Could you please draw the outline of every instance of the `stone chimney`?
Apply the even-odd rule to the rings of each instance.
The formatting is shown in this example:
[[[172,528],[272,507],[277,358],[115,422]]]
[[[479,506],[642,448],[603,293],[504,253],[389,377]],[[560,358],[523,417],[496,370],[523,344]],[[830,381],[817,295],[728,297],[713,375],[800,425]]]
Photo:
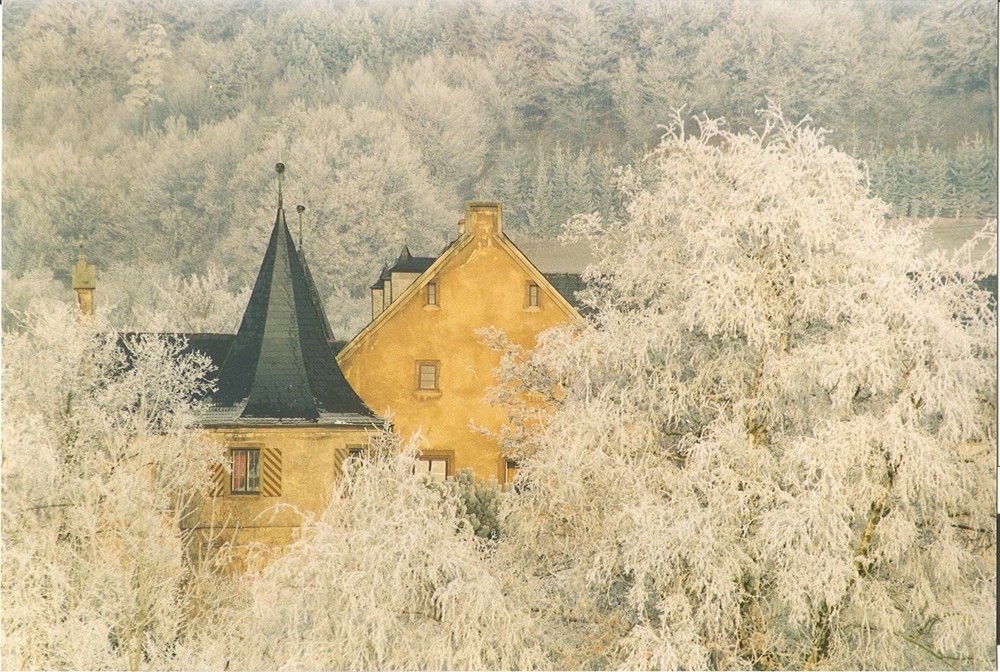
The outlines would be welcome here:
[[[78,260],[72,271],[72,285],[77,297],[78,306],[82,314],[88,316],[93,315],[94,307],[94,293],[96,286],[96,268],[86,261],[83,250],[83,237],[78,240],[79,248],[79,255]]]

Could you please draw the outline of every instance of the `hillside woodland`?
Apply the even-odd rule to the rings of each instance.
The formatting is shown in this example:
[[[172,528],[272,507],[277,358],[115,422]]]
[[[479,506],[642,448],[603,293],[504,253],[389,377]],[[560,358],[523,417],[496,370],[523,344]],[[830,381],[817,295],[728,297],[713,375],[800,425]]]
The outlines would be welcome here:
[[[164,0],[13,0],[3,11],[3,261],[6,325],[17,327],[28,295],[64,295],[79,236],[101,272],[99,299],[120,328],[232,331],[275,209],[274,163],[287,163],[286,201],[307,206],[300,223],[307,256],[338,337],[349,338],[366,321],[366,287],[406,241],[417,254],[436,254],[453,235],[463,201],[476,197],[501,200],[511,230],[555,237],[574,214],[623,215],[619,166],[636,165],[657,143],[674,108],[724,119],[735,132],[750,128],[770,100],[792,120],[810,115],[830,144],[866,162],[868,184],[900,216],[983,216],[995,211],[996,7],[986,0],[819,1],[747,2],[732,0],[412,0],[219,0],[181,3]]]
[[[996,559],[997,333],[995,299],[976,284],[996,255],[996,222],[956,253],[924,253],[917,227],[897,225],[896,217],[995,216],[997,6],[986,0],[669,0],[298,1],[294,0],[13,0],[3,6],[3,303],[1,667],[14,669],[996,669]],[[275,215],[277,161],[286,163],[285,206],[306,205],[300,220],[289,214],[338,337],[351,337],[366,320],[368,285],[406,242],[416,254],[435,254],[453,237],[465,199],[500,199],[511,231],[586,240],[594,251],[584,322],[544,332],[535,351],[520,350],[495,331],[478,335],[502,354],[492,401],[512,410],[498,440],[519,465],[514,487],[504,491],[464,474],[438,484],[414,473],[417,441],[382,431],[362,458],[349,457],[325,510],[304,521],[300,538],[279,553],[252,549],[241,573],[228,572],[228,548],[195,562],[187,523],[226,454],[197,425],[210,362],[175,336],[138,338],[115,330],[234,331]],[[79,240],[99,270],[96,315],[80,320],[68,284]]]
[[[585,301],[593,311],[587,323],[552,328],[531,353],[510,345],[499,332],[481,336],[503,353],[494,401],[519,409],[501,438],[520,466],[513,488],[504,492],[464,475],[438,484],[415,472],[416,442],[381,432],[362,458],[349,458],[324,510],[306,520],[294,544],[235,575],[186,558],[192,502],[211,487],[210,469],[224,454],[197,430],[194,397],[203,389],[206,357],[180,354],[183,341],[114,337],[104,314],[81,321],[65,303],[37,300],[4,340],[2,663],[9,669],[995,669],[996,316],[971,244],[951,258],[921,253],[918,232],[886,221],[886,204],[868,197],[863,165],[826,144],[820,131],[767,110],[755,133],[728,132],[719,120],[679,118],[641,169],[621,172],[624,217],[580,216],[567,224],[571,234],[590,240],[598,255]],[[542,417],[518,403],[526,393],[548,409]],[[981,233],[996,254],[996,224]],[[213,560],[226,563],[224,544]]]

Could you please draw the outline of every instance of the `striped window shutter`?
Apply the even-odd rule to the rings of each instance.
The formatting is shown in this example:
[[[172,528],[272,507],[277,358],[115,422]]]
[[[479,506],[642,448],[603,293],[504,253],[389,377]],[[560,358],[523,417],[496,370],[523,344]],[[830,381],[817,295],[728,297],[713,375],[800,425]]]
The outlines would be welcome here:
[[[212,481],[210,494],[214,497],[219,497],[225,495],[225,485],[226,471],[223,464],[219,463],[214,465],[212,468]]]
[[[349,454],[347,447],[339,447],[334,450],[334,458],[335,462],[334,467],[334,474],[335,480],[339,480],[343,475],[343,470],[344,464]]]
[[[276,497],[281,495],[282,467],[282,460],[281,449],[277,448],[269,448],[262,451],[261,478],[260,491],[262,496]]]

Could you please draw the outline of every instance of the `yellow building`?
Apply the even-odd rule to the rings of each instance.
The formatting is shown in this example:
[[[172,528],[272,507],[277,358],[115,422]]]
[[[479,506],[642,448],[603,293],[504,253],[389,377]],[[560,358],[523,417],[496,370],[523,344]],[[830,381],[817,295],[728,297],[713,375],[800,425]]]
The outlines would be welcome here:
[[[503,210],[497,202],[470,202],[456,238],[437,258],[415,257],[405,248],[393,268],[384,269],[372,290],[372,322],[336,354],[333,336],[302,251],[297,249],[287,226],[279,190],[277,215],[245,313],[236,334],[185,334],[187,350],[207,354],[217,367],[216,386],[200,424],[227,452],[227,466],[214,474],[214,492],[200,502],[186,524],[202,550],[227,544],[239,549],[253,546],[280,547],[295,539],[304,517],[322,511],[349,455],[363,455],[372,434],[384,426],[386,416],[401,437],[422,434],[420,470],[442,480],[467,467],[480,479],[510,482],[515,465],[501,454],[496,440],[478,430],[498,431],[505,418],[505,410],[485,403],[501,355],[482,343],[476,331],[487,326],[502,329],[513,343],[533,348],[537,335],[551,326],[580,318],[570,301],[579,284],[579,258],[565,268],[566,248],[548,241],[525,241],[553,273],[543,274],[503,232]],[[82,310],[92,307],[93,269],[82,262],[73,279]]]
[[[459,225],[459,235],[438,258],[413,257],[405,247],[395,266],[384,270],[371,289],[373,320],[338,353],[337,358],[346,378],[370,408],[390,418],[396,432],[405,438],[419,432],[422,438],[420,468],[438,478],[448,477],[462,469],[472,469],[478,478],[509,482],[515,465],[502,454],[495,440],[476,429],[481,427],[495,433],[504,421],[504,410],[484,402],[484,394],[496,384],[494,373],[501,357],[477,338],[478,329],[497,326],[512,342],[530,349],[541,332],[557,324],[581,318],[571,304],[503,231],[503,209],[498,202],[472,202],[467,205],[465,218]]]
[[[216,473],[215,496],[202,502],[192,526],[204,543],[219,544],[281,546],[294,539],[304,515],[322,511],[348,454],[363,451],[371,433],[383,424],[350,387],[338,367],[331,344],[331,331],[304,259],[291,238],[280,201],[267,249],[240,327],[229,343],[225,336],[192,338],[191,349],[208,350],[221,360],[211,404],[201,421],[207,432],[229,452],[229,469]]]

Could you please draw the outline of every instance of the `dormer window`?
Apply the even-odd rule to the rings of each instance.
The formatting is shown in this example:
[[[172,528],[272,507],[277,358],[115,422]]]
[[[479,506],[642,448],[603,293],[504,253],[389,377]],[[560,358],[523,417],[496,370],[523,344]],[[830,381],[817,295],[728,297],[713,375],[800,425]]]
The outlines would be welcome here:
[[[426,285],[425,304],[429,306],[438,306],[438,289],[437,282],[431,282]]]

